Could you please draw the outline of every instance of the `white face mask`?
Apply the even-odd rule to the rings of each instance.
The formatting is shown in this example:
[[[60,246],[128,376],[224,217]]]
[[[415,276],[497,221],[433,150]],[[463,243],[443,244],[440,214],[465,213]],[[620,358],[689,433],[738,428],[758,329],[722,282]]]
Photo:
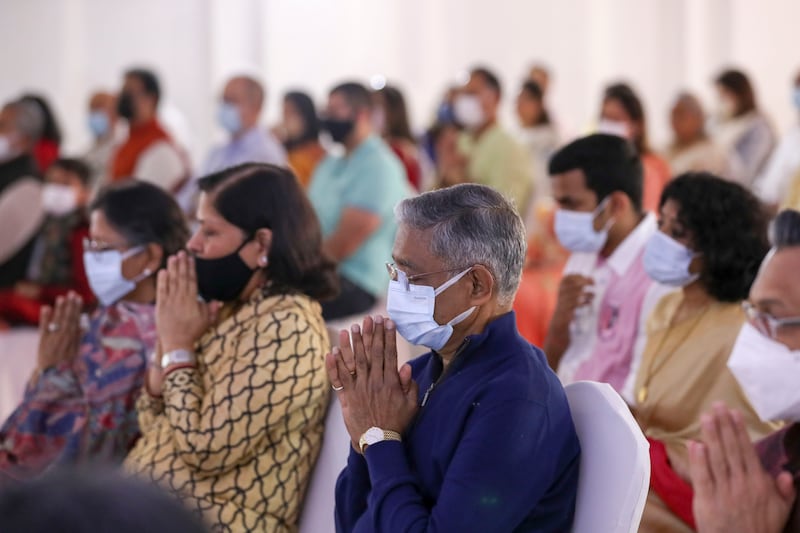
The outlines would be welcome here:
[[[78,200],[76,191],[71,186],[51,183],[48,183],[43,186],[42,195],[42,202],[43,208],[48,214],[56,216],[63,216],[72,212],[78,207]]]
[[[747,322],[743,327],[737,339],[728,362],[728,368],[736,378],[753,408],[763,421],[800,421],[800,388],[797,383],[800,372],[800,351],[792,351],[783,344],[768,338]]]
[[[438,324],[434,319],[435,301],[436,297],[457,282],[470,271],[471,266],[435,289],[429,286],[410,284],[406,291],[407,278],[405,273],[398,271],[398,279],[390,282],[387,301],[387,311],[391,319],[396,325],[398,333],[411,344],[424,346],[436,351],[440,350],[447,344],[453,333],[453,326],[459,324],[475,311],[474,306],[454,318],[445,325]]]
[[[736,104],[732,99],[728,98],[723,98],[719,101],[718,108],[718,114],[724,119],[729,119],[733,118],[736,111]]]
[[[604,119],[601,119],[598,125],[597,132],[599,133],[621,137],[627,139],[631,139],[631,132],[627,123],[622,121],[616,121]]]
[[[599,231],[594,229],[594,221],[598,214],[604,209],[608,202],[608,197],[594,211],[589,213],[573,211],[564,209],[556,209],[554,227],[557,238],[566,249],[572,252],[582,252],[593,253],[598,252],[605,246],[608,236],[608,232],[613,223],[613,219],[609,220],[605,228]]]
[[[455,117],[458,122],[468,129],[477,129],[485,123],[485,116],[478,96],[467,94],[460,94],[455,99],[453,108]]]
[[[122,273],[122,263],[126,259],[144,251],[143,245],[128,250],[123,253],[117,250],[92,251],[84,250],[84,265],[89,285],[100,303],[104,306],[108,306],[114,303],[134,290],[138,282],[150,276],[152,272],[147,268],[133,280],[126,279]]]
[[[11,138],[7,135],[0,135],[0,162],[4,162],[9,160],[13,158],[16,154],[12,146]]]
[[[676,287],[683,287],[699,278],[699,274],[690,274],[689,267],[696,254],[661,231],[657,231],[650,239],[646,245],[643,257],[643,267],[650,278],[665,285]]]

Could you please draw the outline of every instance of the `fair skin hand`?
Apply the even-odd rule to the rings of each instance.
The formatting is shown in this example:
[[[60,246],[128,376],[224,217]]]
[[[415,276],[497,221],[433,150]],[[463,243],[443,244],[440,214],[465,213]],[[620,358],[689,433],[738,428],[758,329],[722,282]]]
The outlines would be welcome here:
[[[796,495],[791,473],[783,472],[775,479],[765,471],[749,438],[741,414],[719,404],[714,406],[713,412],[702,417],[702,443],[690,442],[688,446],[692,482],[695,492],[693,507],[699,533],[780,533],[788,520]]]
[[[80,317],[83,304],[82,299],[75,292],[70,292],[66,297],[62,296],[57,298],[54,307],[45,306],[41,310],[39,328],[40,339],[37,357],[37,373],[62,363],[72,361],[78,354],[81,336]]]
[[[352,326],[352,334],[345,329],[340,332],[340,347],[336,347],[326,357],[326,367],[332,386],[336,389],[344,387],[336,392],[342,407],[343,415],[354,449],[360,452],[359,439],[371,427],[403,433],[418,412],[418,385],[412,380],[410,365],[405,365],[397,371],[396,328],[392,322],[379,316],[374,319],[365,319],[363,329],[357,325]]]
[[[564,353],[569,345],[570,339],[569,327],[574,318],[576,310],[580,307],[591,304],[595,295],[588,289],[595,283],[592,279],[581,275],[573,274],[564,277],[560,283],[556,308],[553,315],[545,346],[545,351],[551,368],[556,370]]]

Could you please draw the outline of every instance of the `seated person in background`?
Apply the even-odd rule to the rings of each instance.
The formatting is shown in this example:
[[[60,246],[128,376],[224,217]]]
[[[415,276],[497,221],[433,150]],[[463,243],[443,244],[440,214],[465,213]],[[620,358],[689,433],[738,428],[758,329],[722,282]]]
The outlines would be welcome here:
[[[111,93],[97,92],[92,95],[89,102],[89,111],[87,123],[93,138],[92,145],[82,158],[91,168],[91,186],[94,191],[104,185],[108,180],[110,169],[110,163],[116,150],[125,137],[124,130],[119,122],[117,112],[117,97]]]
[[[658,231],[648,242],[643,259],[644,268],[655,281],[679,290],[663,297],[654,309],[647,324],[647,341],[638,370],[631,373],[628,396],[634,396],[633,413],[651,445],[651,486],[640,529],[644,533],[691,531],[691,506],[676,504],[674,497],[689,486],[679,476],[688,477],[686,446],[688,440],[700,438],[700,415],[718,401],[723,401],[742,412],[744,422],[752,437],[764,436],[771,426],[761,422],[726,365],[738,333],[745,321],[741,303],[746,297],[768,247],[766,214],[758,199],[741,186],[709,174],[684,174],[668,184],[662,195]]]
[[[572,253],[565,267],[556,306],[544,346],[550,364],[565,385],[581,379],[607,382],[620,392],[645,344],[645,324],[650,311],[668,289],[651,281],[644,269],[642,259],[646,243],[656,231],[655,215],[642,211],[642,165],[633,145],[620,136],[596,134],[576,140],[556,153],[550,163],[553,196],[559,207],[555,215],[555,232],[562,245]]]
[[[456,121],[467,130],[459,138],[458,149],[464,157],[463,164],[446,170],[444,185],[469,182],[487,185],[512,198],[518,211],[525,215],[531,197],[533,177],[529,159],[523,147],[499,124],[498,117],[502,88],[498,77],[487,68],[476,68],[471,71],[469,81],[461,89],[455,98],[453,108]]]
[[[323,253],[320,230],[314,212],[295,176],[289,170],[265,164],[247,164],[201,178],[197,217],[200,226],[187,245],[192,257],[183,252],[170,259],[166,270],[159,273],[156,318],[159,348],[148,371],[147,390],[137,402],[142,436],[124,463],[128,471],[158,484],[179,496],[190,509],[202,514],[215,531],[247,532],[251,531],[296,532],[301,502],[321,443],[329,392],[323,361],[330,342],[317,300],[335,296],[337,282],[334,266]]]
[[[196,518],[172,498],[151,486],[122,476],[117,472],[93,469],[83,470],[62,469],[31,482],[16,484],[0,491],[0,529],[5,533],[50,533],[56,531],[76,533],[206,533],[206,529]]]
[[[547,168],[550,159],[559,146],[559,137],[558,132],[552,122],[544,103],[544,92],[537,84],[531,81],[525,81],[517,97],[516,104],[516,111],[519,122],[518,140],[527,152],[533,181],[533,190],[532,207],[540,200],[549,201],[551,197],[550,185]],[[531,215],[530,210],[522,216]],[[526,228],[529,223],[526,217]]]
[[[60,148],[62,140],[62,136],[60,127],[51,107],[42,95],[34,94],[26,94],[21,97],[20,101],[29,103],[37,107],[41,111],[44,121],[42,133],[35,145],[33,151],[33,155],[36,160],[38,169],[40,173],[45,173],[49,168],[51,164],[59,158]]]
[[[286,165],[286,154],[284,149],[274,136],[259,126],[259,120],[265,101],[265,91],[260,82],[250,76],[238,76],[229,80],[225,86],[219,106],[217,119],[220,125],[231,138],[228,142],[212,149],[203,168],[202,175],[218,172],[227,168],[245,163],[266,163],[278,165]]]
[[[327,321],[369,311],[384,294],[387,285],[383,258],[389,257],[396,229],[393,213],[394,206],[411,193],[403,168],[389,147],[374,132],[372,118],[373,102],[369,91],[361,84],[349,82],[338,85],[330,91],[323,127],[330,135],[333,141],[344,147],[344,155],[330,155],[316,168],[308,193],[319,218],[324,238],[324,250],[339,263],[341,288],[339,297],[323,304],[323,316]]]
[[[797,385],[800,374],[800,286],[796,275],[800,267],[800,212],[786,211],[778,215],[773,225],[773,250],[764,261],[750,292],[750,298],[745,305],[748,321],[737,340],[729,361],[729,366],[759,416],[765,420],[785,420],[793,423],[753,445],[741,412],[719,403],[701,418],[702,436],[688,445],[690,472],[694,493],[686,496],[686,504],[692,504],[698,533],[791,533],[800,531],[800,512],[797,497],[800,480],[798,469],[800,453],[800,389]]]
[[[10,289],[25,278],[38,231],[45,216],[41,201],[42,185],[36,162],[32,154],[35,144],[43,129],[44,118],[40,109],[30,102],[14,101],[4,105],[0,111],[0,229],[0,277],[0,289]]]
[[[65,295],[70,291],[76,292],[87,306],[94,304],[94,297],[87,280],[83,260],[83,243],[90,234],[85,209],[91,192],[89,187],[90,169],[82,161],[73,159],[61,159],[54,162],[46,173],[42,196],[42,206],[47,215],[35,244],[26,280],[18,282],[13,289],[0,290],[0,319],[10,323],[38,324],[41,305],[54,305],[56,297]]]
[[[110,182],[118,181],[134,178],[153,183],[173,193],[179,190],[188,178],[190,169],[186,158],[157,119],[157,112],[161,95],[161,91],[158,79],[153,72],[143,69],[133,69],[125,73],[123,86],[117,102],[117,114],[128,123],[128,137],[115,152],[110,167]]]
[[[311,178],[316,168],[326,155],[326,151],[322,146],[319,139],[320,131],[320,122],[312,99],[305,92],[291,91],[284,96],[282,114],[283,114],[282,123],[277,129],[287,152],[288,164],[305,188],[309,186]]]
[[[352,445],[347,464],[336,483],[336,531],[354,532],[435,530],[453,532],[570,531],[575,507],[580,457],[580,448],[563,388],[547,365],[544,354],[519,336],[511,308],[525,258],[525,230],[520,217],[510,202],[490,187],[468,184],[429,193],[401,202],[396,210],[399,228],[393,251],[387,307],[390,320],[378,316],[352,328],[352,349],[349,330],[340,332],[340,347],[327,356],[326,364],[333,388],[337,392]],[[434,350],[397,370],[396,333],[412,343]]]
[[[54,308],[42,307],[37,367],[29,382],[22,402],[0,429],[0,471],[12,477],[30,477],[55,464],[122,461],[139,435],[134,404],[144,382],[146,362],[155,348],[154,300],[156,295],[155,272],[164,265],[166,257],[184,247],[188,234],[183,216],[174,200],[160,188],[146,183],[130,181],[102,191],[90,208],[90,240],[86,244],[84,262],[88,279],[101,307],[91,315],[87,326],[80,323],[81,298],[73,293],[57,298]]]
[[[681,93],[676,100],[671,111],[671,126],[673,133],[673,139],[665,154],[674,176],[690,172],[709,172],[730,179],[730,171],[728,159],[723,151],[708,136],[705,129],[706,117],[699,99],[689,93]]]
[[[644,209],[649,212],[657,213],[660,196],[663,189],[672,176],[669,165],[652,150],[648,142],[647,123],[643,105],[639,97],[629,85],[622,83],[617,83],[606,88],[602,104],[599,132],[620,135],[633,143],[640,156],[643,168],[643,183],[642,204]]]
[[[375,108],[373,112],[373,118],[376,132],[380,134],[404,166],[409,184],[416,190],[420,190],[422,174],[419,158],[419,150],[411,129],[405,98],[400,90],[393,86],[387,85],[373,93]]]

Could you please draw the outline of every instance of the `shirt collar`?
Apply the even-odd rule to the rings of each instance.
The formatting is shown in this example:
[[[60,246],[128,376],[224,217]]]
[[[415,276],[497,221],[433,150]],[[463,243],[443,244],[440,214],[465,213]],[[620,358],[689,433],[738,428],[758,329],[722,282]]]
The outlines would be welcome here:
[[[615,250],[607,260],[607,264],[618,276],[622,276],[629,270],[633,263],[640,255],[647,243],[649,239],[657,230],[656,216],[651,213],[647,213],[645,217]]]

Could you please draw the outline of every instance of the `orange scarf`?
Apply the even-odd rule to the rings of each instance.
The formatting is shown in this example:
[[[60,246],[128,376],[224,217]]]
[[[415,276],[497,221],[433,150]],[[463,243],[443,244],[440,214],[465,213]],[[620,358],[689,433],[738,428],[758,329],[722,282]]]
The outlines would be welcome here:
[[[128,139],[124,144],[119,147],[113,159],[111,177],[114,182],[132,177],[135,170],[138,159],[151,145],[159,141],[164,141],[171,142],[171,138],[168,134],[155,119],[145,123],[133,126],[131,126]]]

